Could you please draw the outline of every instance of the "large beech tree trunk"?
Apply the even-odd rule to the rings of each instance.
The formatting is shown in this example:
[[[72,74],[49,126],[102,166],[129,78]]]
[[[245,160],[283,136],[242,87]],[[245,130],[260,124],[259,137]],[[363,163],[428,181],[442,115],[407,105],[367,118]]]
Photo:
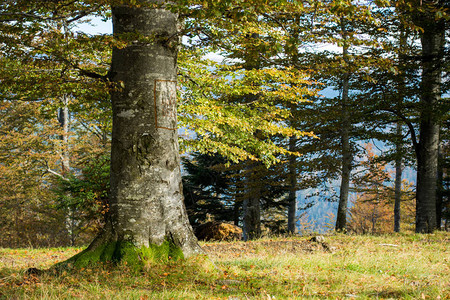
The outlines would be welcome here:
[[[444,4],[445,0],[436,2],[424,1],[424,10],[417,15],[416,24],[424,30],[421,35],[422,55],[422,74],[420,108],[420,140],[417,151],[417,159],[418,163],[417,170],[416,213],[416,232],[421,233],[429,233],[434,231],[437,225],[436,218],[437,179],[438,169],[438,157],[440,122],[440,114],[438,106],[440,101],[441,93],[441,84],[442,62],[444,52],[445,36],[445,20],[435,20],[435,14],[433,10],[439,6]],[[429,7],[425,5],[433,5],[437,7]]]
[[[176,111],[177,50],[179,44],[177,15],[163,8],[135,7],[129,6],[112,7],[114,35],[119,38],[125,34],[138,34],[125,48],[113,50],[110,78],[115,85],[111,93],[113,109],[113,125],[111,159],[111,193],[110,216],[104,231],[85,251],[72,259],[77,265],[83,265],[90,261],[101,260],[124,260],[141,265],[147,261],[156,260],[166,260],[177,257],[188,257],[202,252],[190,226],[183,201],[177,128]],[[149,5],[161,1],[146,1]]]

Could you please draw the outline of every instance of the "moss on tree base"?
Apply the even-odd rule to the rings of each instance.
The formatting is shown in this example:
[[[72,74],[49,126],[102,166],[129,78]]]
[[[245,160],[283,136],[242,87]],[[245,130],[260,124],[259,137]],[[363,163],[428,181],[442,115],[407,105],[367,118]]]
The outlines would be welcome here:
[[[60,270],[69,268],[84,268],[100,262],[110,262],[116,264],[124,264],[132,270],[139,271],[152,264],[165,264],[170,261],[174,261],[184,259],[183,253],[180,247],[175,245],[173,241],[167,239],[160,245],[150,244],[148,247],[144,246],[139,247],[128,241],[108,241],[99,244],[94,247],[90,246],[88,248],[65,261],[55,265],[53,269]]]

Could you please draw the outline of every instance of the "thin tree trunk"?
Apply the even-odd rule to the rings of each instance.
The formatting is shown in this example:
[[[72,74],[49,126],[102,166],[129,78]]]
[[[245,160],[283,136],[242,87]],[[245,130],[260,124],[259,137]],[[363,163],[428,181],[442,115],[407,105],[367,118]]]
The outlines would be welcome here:
[[[342,130],[341,142],[342,144],[342,171],[340,189],[339,202],[336,223],[336,231],[345,231],[346,229],[347,214],[349,193],[350,183],[350,177],[353,159],[352,154],[350,150],[349,133],[348,124],[344,124]]]
[[[243,238],[245,241],[259,238],[261,235],[261,218],[260,197],[261,193],[260,189],[261,187],[261,183],[257,181],[257,163],[249,162],[247,171],[246,194],[243,203]]]
[[[232,184],[234,184],[234,189],[233,193],[235,201],[234,202],[233,215],[234,213],[233,219],[234,217],[234,225],[239,226],[240,226],[241,216],[241,212],[243,209],[243,199],[239,194],[239,187],[241,179],[242,181],[241,177],[237,176],[236,176]]]
[[[249,208],[250,204],[249,203],[250,199],[247,197],[245,197],[243,203],[243,210],[242,208],[243,214],[243,228],[242,226],[243,232],[243,240],[246,241],[250,240],[250,232],[252,232],[252,225],[250,222],[251,218],[249,215],[250,213]]]
[[[70,121],[69,108],[68,106],[69,102],[69,98],[66,94],[62,98],[62,106],[58,110],[58,116],[57,116],[59,124],[62,130],[62,133],[60,137],[61,143],[60,153],[61,167],[61,175],[66,178],[70,171],[70,154],[69,143]],[[71,246],[75,245],[76,234],[75,231],[75,219],[74,215],[75,213],[73,207],[69,206],[67,209],[66,220],[66,227],[69,237]],[[69,192],[66,192],[66,196],[69,197],[71,196]]]
[[[416,232],[421,233],[431,233],[437,227],[436,210],[439,136],[440,126],[439,110],[437,106],[440,100],[441,92],[441,82],[442,62],[444,50],[445,38],[445,24],[444,20],[436,21],[434,12],[428,11],[419,14],[418,25],[422,27],[423,31],[421,36],[422,54],[422,77],[420,107],[421,111],[420,116],[420,141],[418,147],[417,159],[418,163],[417,172],[416,211]]]
[[[395,148],[396,153],[395,162],[395,172],[394,195],[394,232],[400,232],[401,214],[402,179],[403,172],[402,163],[403,159],[402,134],[402,124],[400,120],[396,123]],[[407,51],[407,44],[409,32],[402,22],[400,24],[399,29],[400,33],[399,42],[399,65],[401,69],[406,63],[404,52]],[[401,70],[401,71],[397,78],[397,102],[399,113],[403,104],[405,96],[406,84],[405,73]]]
[[[240,220],[241,202],[236,200],[235,199],[233,210],[233,223],[235,226],[239,226]]]
[[[61,160],[62,175],[65,175],[70,172],[70,158],[69,141],[70,121],[68,104],[69,98],[67,95],[64,95],[62,99],[62,107],[59,108],[58,113],[58,121],[62,130],[62,134],[60,138],[62,142],[60,158]]]
[[[444,189],[443,184],[444,172],[443,167],[444,157],[442,151],[442,146],[440,143],[439,147],[438,160],[438,181],[437,190],[436,211],[436,229],[439,230],[441,229],[442,218],[443,200]]]
[[[341,179],[339,201],[335,231],[346,231],[347,215],[350,181],[350,177],[352,166],[353,157],[350,145],[350,132],[351,126],[349,108],[348,104],[349,98],[349,80],[350,74],[347,72],[343,74],[342,86],[341,107],[342,124],[341,131],[341,148],[342,152]],[[348,46],[346,42],[344,42],[343,51],[343,59],[348,65]]]
[[[398,121],[397,126],[397,130],[396,134],[398,139],[399,139],[396,144],[395,172],[394,195],[394,232],[400,232],[401,211],[400,207],[402,192],[402,174],[403,170],[402,165],[402,154],[401,143],[400,139],[402,135],[402,125]]]
[[[298,178],[297,165],[297,157],[294,155],[290,155],[288,163],[289,167],[288,182],[289,186],[288,203],[288,233],[294,234],[296,232],[297,208],[297,191],[298,187],[297,182]],[[301,42],[299,37],[300,29],[297,25],[301,23],[301,18],[299,13],[294,15],[294,24],[292,31],[292,40],[285,46],[287,47],[286,52],[291,52],[292,54],[291,60],[294,67],[299,64],[299,46]],[[290,108],[292,116],[290,122],[291,127],[296,128],[298,124],[297,118],[298,105],[293,104]],[[297,151],[297,142],[298,140],[296,136],[291,136],[289,139],[289,151],[293,152]]]
[[[288,209],[288,233],[296,233],[296,221],[297,203],[296,199],[297,183],[297,176],[296,155],[290,155],[289,160],[289,180]],[[294,135],[289,138],[289,151],[294,152],[296,149],[296,145],[297,139]]]
[[[247,162],[247,172],[245,197],[243,203],[243,238],[245,241],[259,238],[261,235],[261,216],[260,199],[261,193],[260,189],[261,183],[256,181],[258,180],[256,175],[259,164],[249,160]],[[260,53],[253,42],[259,41],[259,33],[252,33],[247,35],[248,41],[251,41],[246,47],[244,66],[245,70],[261,69]],[[252,102],[257,100],[259,96],[258,95],[248,94],[242,99],[246,102]],[[254,132],[254,134],[258,139],[258,132]]]
[[[72,259],[75,264],[81,266],[92,261],[101,260],[125,261],[140,267],[148,261],[166,261],[172,258],[188,257],[203,252],[198,244],[188,220],[183,201],[177,131],[176,106],[177,54],[179,44],[177,15],[163,8],[148,8],[141,6],[123,5],[112,8],[114,35],[119,38],[124,34],[137,33],[151,40],[132,41],[124,48],[113,50],[110,78],[115,84],[112,90],[113,122],[111,161],[111,193],[110,216],[104,231],[96,238],[86,250]],[[155,0],[145,2],[150,5],[160,2]]]

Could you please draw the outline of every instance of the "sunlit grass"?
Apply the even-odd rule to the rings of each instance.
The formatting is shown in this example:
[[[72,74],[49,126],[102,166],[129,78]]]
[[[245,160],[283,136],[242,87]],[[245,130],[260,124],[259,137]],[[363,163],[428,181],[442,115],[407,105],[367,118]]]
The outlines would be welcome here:
[[[325,298],[336,299],[450,299],[450,234],[441,232],[432,235],[401,234],[378,236],[355,236],[335,235],[326,237],[327,248],[303,238],[278,238],[264,239],[248,243],[243,242],[202,244],[221,271],[215,270],[200,260],[193,260],[161,266],[154,266],[138,274],[132,272],[125,266],[118,267],[99,265],[69,273],[65,272],[59,275],[45,274],[38,277],[24,274],[28,267],[45,268],[78,252],[79,248],[51,249],[0,249],[0,299],[187,299],[321,299]]]

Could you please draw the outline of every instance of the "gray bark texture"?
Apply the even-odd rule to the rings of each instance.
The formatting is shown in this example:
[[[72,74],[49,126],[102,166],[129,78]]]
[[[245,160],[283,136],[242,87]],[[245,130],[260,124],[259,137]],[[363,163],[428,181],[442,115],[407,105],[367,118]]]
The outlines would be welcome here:
[[[150,41],[135,41],[130,45],[122,49],[114,49],[111,69],[112,79],[119,87],[112,92],[113,120],[111,166],[111,212],[112,228],[118,240],[130,241],[137,246],[161,245],[168,238],[181,248],[186,257],[198,253],[200,249],[188,220],[183,201],[176,115],[177,54],[179,42],[177,16],[168,10],[121,6],[113,8],[114,35],[138,32],[142,36],[149,37]]]
[[[57,116],[59,124],[62,130],[62,135],[60,136],[61,142],[60,154],[61,164],[61,174],[62,178],[66,178],[71,173],[70,164],[70,147],[69,143],[70,123],[70,117],[68,103],[69,105],[69,98],[66,94],[62,98],[62,105],[58,110],[58,114]],[[74,215],[74,209],[70,207],[67,210],[66,221],[65,225],[66,225],[67,232],[70,239],[70,245],[74,247],[76,238],[75,229],[76,225]],[[70,196],[68,192],[66,192],[66,196]]]
[[[69,140],[70,124],[68,102],[69,100],[67,95],[62,96],[62,107],[58,109],[58,121],[63,133],[60,138],[62,142],[61,149],[61,155],[60,153],[61,162],[62,176],[67,175],[70,171],[70,161]]]
[[[431,8],[424,8],[424,12],[419,12],[415,23],[423,29],[421,36],[422,54],[422,74],[420,108],[420,130],[419,128],[420,139],[417,151],[417,159],[418,163],[417,172],[416,211],[416,232],[421,233],[432,233],[437,227],[436,216],[437,181],[440,120],[438,105],[441,98],[441,78],[445,39],[445,20],[435,20],[435,15]]]
[[[189,223],[183,200],[178,143],[176,108],[177,53],[179,44],[177,15],[163,8],[123,6],[112,7],[114,35],[118,38],[133,36],[133,40],[124,48],[113,50],[110,78],[114,85],[111,92],[113,111],[113,124],[111,158],[111,187],[109,219],[103,233],[99,235],[83,254],[73,257],[74,264],[83,265],[86,261],[105,260],[113,260],[120,261],[127,258],[142,265],[147,258],[156,258],[163,261],[175,254],[184,258],[203,253]],[[145,1],[150,4],[155,2]]]

